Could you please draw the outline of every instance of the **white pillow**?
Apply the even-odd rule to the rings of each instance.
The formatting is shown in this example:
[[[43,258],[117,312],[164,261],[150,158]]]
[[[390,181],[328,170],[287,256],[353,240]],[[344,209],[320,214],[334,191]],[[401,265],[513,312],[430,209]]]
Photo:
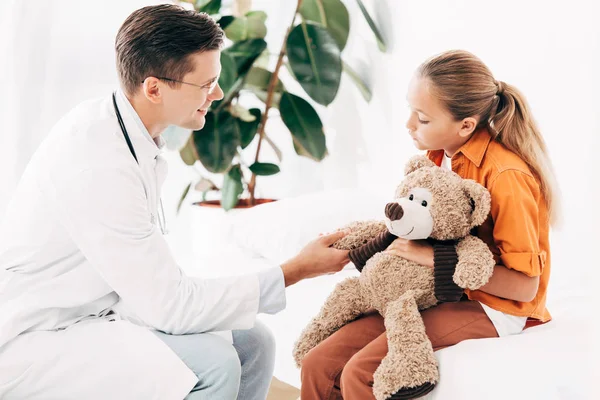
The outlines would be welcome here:
[[[233,220],[230,233],[235,243],[240,247],[277,263],[285,262],[294,256],[310,241],[316,238],[321,233],[332,232],[355,220],[383,220],[385,205],[393,199],[393,188],[388,190],[374,189],[347,189],[317,193],[282,200],[254,207],[238,214]],[[355,267],[350,263],[346,268],[351,269]]]

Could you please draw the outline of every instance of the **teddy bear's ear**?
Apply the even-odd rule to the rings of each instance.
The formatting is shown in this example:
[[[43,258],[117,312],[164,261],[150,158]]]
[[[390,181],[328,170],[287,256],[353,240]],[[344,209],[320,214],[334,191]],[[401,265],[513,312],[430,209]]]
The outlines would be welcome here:
[[[406,165],[405,170],[405,176],[416,170],[426,167],[432,167],[437,165],[425,156],[422,155],[412,156]]]
[[[468,179],[463,179],[462,183],[463,189],[467,195],[472,201],[473,209],[471,217],[471,228],[481,225],[487,218],[490,212],[491,206],[491,196],[487,189],[475,181]]]

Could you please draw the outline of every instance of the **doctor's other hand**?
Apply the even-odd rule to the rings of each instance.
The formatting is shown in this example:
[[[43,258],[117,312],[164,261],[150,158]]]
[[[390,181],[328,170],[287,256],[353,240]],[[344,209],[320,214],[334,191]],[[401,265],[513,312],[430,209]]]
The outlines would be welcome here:
[[[286,287],[295,284],[301,280],[327,274],[332,274],[341,271],[349,261],[349,250],[340,250],[330,247],[334,243],[348,234],[342,230],[331,234],[323,235],[310,242],[293,258],[281,265],[283,272]]]

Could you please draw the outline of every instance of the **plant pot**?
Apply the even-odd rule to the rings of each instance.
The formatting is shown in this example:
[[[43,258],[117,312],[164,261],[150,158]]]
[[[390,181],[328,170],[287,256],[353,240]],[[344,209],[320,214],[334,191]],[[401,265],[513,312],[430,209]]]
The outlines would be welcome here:
[[[190,223],[192,252],[195,260],[211,259],[237,247],[231,238],[232,224],[237,215],[253,207],[249,203],[249,199],[241,199],[237,206],[233,209],[227,212],[222,208],[219,200],[212,200],[193,203],[194,207],[191,207],[191,219]],[[266,204],[277,200],[272,199],[256,199],[256,205]],[[213,268],[216,266],[211,266],[207,268]]]
[[[230,212],[241,209],[246,209],[251,208],[258,205],[265,204],[278,201],[274,199],[256,199],[256,205],[251,205],[249,199],[240,199],[237,205],[234,209],[229,211]],[[194,203],[194,205],[201,207],[214,208],[218,208],[222,209],[221,205],[220,200],[210,200],[204,201]]]

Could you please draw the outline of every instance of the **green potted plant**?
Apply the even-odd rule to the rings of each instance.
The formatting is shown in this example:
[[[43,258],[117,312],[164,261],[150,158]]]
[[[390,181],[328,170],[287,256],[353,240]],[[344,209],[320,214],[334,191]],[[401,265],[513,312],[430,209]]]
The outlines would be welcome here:
[[[190,166],[199,161],[207,172],[224,175],[221,188],[205,177],[189,184],[181,197],[179,207],[192,189],[202,192],[204,201],[198,204],[206,206],[221,206],[226,209],[250,207],[271,200],[255,198],[257,179],[281,172],[277,164],[262,162],[260,156],[265,143],[273,147],[277,154],[282,154],[265,134],[270,110],[277,107],[280,116],[292,136],[294,148],[298,155],[321,161],[327,154],[325,136],[321,119],[309,101],[287,91],[280,78],[280,70],[284,65],[313,102],[325,106],[329,105],[336,97],[343,71],[347,73],[358,86],[366,100],[370,100],[371,92],[353,70],[342,61],[341,54],[346,45],[350,30],[349,14],[341,0],[298,0],[279,53],[269,54],[265,39],[267,31],[265,24],[268,15],[262,11],[247,10],[250,2],[246,0],[235,1],[232,15],[223,13],[221,0],[190,0],[197,12],[205,12],[216,19],[225,32],[228,42],[221,54],[222,71],[218,82],[225,94],[222,100],[214,103],[207,114],[205,128],[192,132],[186,144],[180,151],[181,159]],[[386,45],[361,0],[356,0],[374,34],[382,52]],[[264,107],[247,109],[239,97],[250,92],[263,103]],[[243,163],[241,155],[254,142],[252,163]],[[212,191],[220,191],[220,201],[206,201],[206,194]],[[268,69],[270,57],[277,57],[274,68]]]

